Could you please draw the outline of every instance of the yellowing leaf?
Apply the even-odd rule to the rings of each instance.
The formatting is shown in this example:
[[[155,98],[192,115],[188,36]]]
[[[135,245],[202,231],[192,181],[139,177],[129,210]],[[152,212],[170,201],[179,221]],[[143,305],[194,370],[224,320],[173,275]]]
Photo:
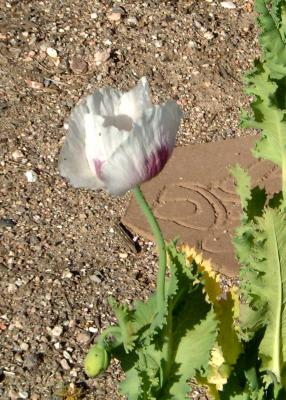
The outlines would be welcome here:
[[[204,290],[206,294],[206,298],[213,306],[215,312],[216,318],[219,322],[219,332],[215,346],[212,351],[212,355],[209,365],[207,379],[202,380],[208,387],[210,392],[215,399],[216,390],[222,390],[223,385],[227,382],[227,379],[231,371],[231,366],[235,364],[239,356],[242,351],[242,347],[239,341],[235,321],[239,314],[239,302],[238,287],[234,287],[224,294],[221,287],[221,279],[220,274],[215,271],[210,261],[204,261],[202,255],[197,253],[196,250],[185,245],[181,250],[185,252],[186,257],[191,265],[195,261],[198,272],[202,275],[202,281],[204,285]]]

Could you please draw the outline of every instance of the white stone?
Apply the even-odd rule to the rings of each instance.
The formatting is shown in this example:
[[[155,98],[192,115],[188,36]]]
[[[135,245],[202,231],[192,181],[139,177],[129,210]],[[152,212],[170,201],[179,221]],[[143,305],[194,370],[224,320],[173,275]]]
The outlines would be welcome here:
[[[57,58],[58,55],[56,49],[55,49],[51,47],[47,47],[46,52],[49,57],[53,58]]]
[[[213,33],[208,31],[204,33],[203,36],[208,40],[212,40],[214,37]]]
[[[25,391],[20,391],[19,393],[19,397],[22,399],[28,399],[29,395],[29,393]]]
[[[12,154],[13,159],[16,161],[17,161],[25,156],[24,155],[20,150],[15,150]]]
[[[97,333],[98,331],[99,330],[95,327],[90,327],[89,326],[88,331],[92,333]]]
[[[94,59],[97,65],[101,64],[102,63],[107,61],[110,57],[110,50],[107,50],[103,51],[97,51],[94,55]]]
[[[108,19],[111,21],[115,22],[120,21],[121,17],[121,13],[119,12],[112,12],[112,13],[108,15]]]
[[[62,277],[68,279],[72,278],[73,274],[72,273],[69,269],[67,269],[63,271]]]
[[[66,359],[62,359],[61,361],[60,359],[60,364],[64,370],[69,370],[70,368],[70,367]]]
[[[9,294],[10,293],[15,293],[17,290],[17,286],[15,284],[11,283],[9,283],[8,286],[7,290]]]
[[[51,335],[55,337],[57,337],[61,336],[61,335],[63,331],[63,327],[61,326],[55,326],[51,331]]]
[[[137,25],[138,23],[138,21],[136,17],[132,17],[132,16],[128,18],[127,21],[129,24],[133,25]]]
[[[38,176],[36,172],[32,170],[29,170],[25,172],[25,176],[26,176],[28,182],[33,183],[37,181]]]
[[[236,5],[231,1],[224,1],[219,4],[224,8],[229,9],[235,9],[236,7]]]
[[[29,349],[29,345],[27,343],[23,342],[19,344],[21,345],[19,346],[21,350],[26,351]]]
[[[126,253],[119,253],[119,257],[122,259],[126,259],[128,256],[128,254]]]

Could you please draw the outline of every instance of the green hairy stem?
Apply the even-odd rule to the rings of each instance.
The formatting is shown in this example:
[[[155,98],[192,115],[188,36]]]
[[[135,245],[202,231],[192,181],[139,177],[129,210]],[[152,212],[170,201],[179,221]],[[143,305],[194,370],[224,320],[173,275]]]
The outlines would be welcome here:
[[[138,186],[133,189],[133,191],[136,199],[150,226],[155,239],[155,240],[159,254],[159,268],[157,276],[157,302],[158,310],[163,309],[165,300],[165,276],[167,259],[166,254],[166,248],[164,239],[159,225],[141,190],[139,186]]]

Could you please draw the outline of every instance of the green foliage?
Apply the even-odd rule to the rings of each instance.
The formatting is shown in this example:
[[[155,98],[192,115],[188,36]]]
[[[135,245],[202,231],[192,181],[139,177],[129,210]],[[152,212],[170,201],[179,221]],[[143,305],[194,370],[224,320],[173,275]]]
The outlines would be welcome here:
[[[241,271],[241,290],[244,301],[241,307],[240,317],[241,327],[241,337],[246,341],[254,340],[258,332],[264,331],[257,349],[257,357],[261,362],[259,372],[255,366],[256,375],[264,374],[263,387],[273,388],[276,397],[286,386],[285,372],[286,362],[286,317],[285,313],[286,251],[285,207],[286,191],[286,42],[286,0],[256,0],[256,8],[258,12],[258,22],[261,29],[260,40],[262,52],[262,57],[260,61],[256,61],[254,70],[249,73],[246,79],[246,92],[255,97],[251,105],[253,113],[251,117],[243,116],[243,126],[261,129],[261,137],[256,144],[254,156],[272,161],[282,169],[282,192],[273,196],[265,208],[266,196],[260,192],[260,199],[254,189],[250,190],[250,179],[244,171],[238,167],[233,171],[236,182],[237,190],[241,198],[243,213],[242,223],[236,233],[235,244],[237,256],[242,266]],[[256,347],[252,346],[252,353]]]
[[[243,221],[251,221],[256,217],[262,215],[263,209],[265,205],[267,197],[265,190],[258,187],[251,189],[251,181],[250,177],[244,169],[237,165],[238,166],[232,167],[230,171],[235,180],[237,191],[240,197],[242,207],[243,215]]]
[[[121,392],[127,395],[129,400],[146,399],[183,400],[190,390],[188,380],[198,374],[206,374],[211,351],[216,340],[218,325],[213,307],[206,301],[202,283],[199,282],[195,263],[190,268],[183,253],[178,251],[172,243],[168,248],[171,276],[166,282],[166,298],[164,310],[157,310],[156,293],[146,302],[136,302],[131,310],[122,307],[113,302],[113,307],[119,321],[119,331],[116,335],[116,339],[114,343],[111,336],[105,343],[111,354],[120,360],[127,379],[121,384]]]
[[[254,69],[248,74],[245,80],[246,88],[246,92],[255,98],[251,105],[253,116],[243,115],[242,124],[245,127],[249,127],[260,129],[262,133],[255,146],[254,155],[259,158],[263,158],[272,161],[282,169],[282,190],[285,199],[286,191],[286,85],[286,27],[285,23],[286,9],[286,0],[256,0],[256,8],[258,12],[258,23],[261,29],[260,38],[260,43],[262,51],[262,56],[261,60],[256,60]]]
[[[227,381],[231,371],[243,349],[240,343],[235,322],[239,311],[239,298],[237,288],[235,286],[227,292],[223,292],[221,278],[219,274],[215,271],[211,262],[203,260],[202,256],[196,253],[195,249],[184,246],[182,250],[185,252],[187,258],[190,263],[195,262],[197,269],[200,274],[200,282],[203,284],[207,302],[212,304],[218,324],[218,335],[212,351],[206,376],[197,375],[198,382],[208,387],[209,394],[213,396],[215,399],[219,399],[219,392]]]
[[[241,288],[251,309],[249,314],[246,307],[243,309],[246,314],[241,328],[251,333],[256,333],[258,327],[265,326],[265,332],[262,340],[259,346],[259,356],[262,361],[260,371],[271,371],[277,378],[279,382],[286,382],[286,313],[285,309],[286,295],[286,220],[284,211],[266,208],[262,217],[257,218],[255,222],[248,225],[247,233],[244,239],[248,242],[248,246],[240,246],[241,240],[241,235],[236,241],[237,256],[244,261],[241,271]]]
[[[193,377],[200,383],[206,386],[213,400],[286,400],[286,176],[286,0],[256,0],[262,55],[246,78],[246,92],[255,98],[251,103],[252,116],[244,115],[242,122],[245,127],[252,127],[261,130],[261,136],[256,145],[254,156],[272,161],[282,169],[282,191],[269,198],[264,188],[251,187],[251,178],[240,166],[233,167],[231,172],[235,180],[236,188],[241,200],[242,210],[241,226],[236,230],[234,241],[237,257],[241,265],[239,293],[236,285],[228,292],[222,291],[220,277],[213,269],[211,263],[205,261],[192,249],[185,247],[179,251],[173,242],[168,247],[170,277],[165,279],[165,286],[162,292],[156,291],[146,302],[138,301],[130,309],[111,300],[111,305],[119,324],[108,328],[101,334],[97,345],[93,346],[87,362],[92,377],[108,366],[110,356],[119,359],[125,374],[125,380],[121,385],[121,391],[131,400],[185,400],[190,390],[189,381]]]
[[[119,325],[119,329],[117,335],[117,340],[121,341],[126,353],[130,352],[133,348],[136,337],[134,328],[133,323],[134,319],[133,312],[130,312],[126,306],[119,304],[118,305],[113,298],[109,298],[109,303],[113,310],[117,318]]]
[[[286,28],[285,21],[286,4],[285,0],[256,0],[256,9],[258,13],[258,24],[261,28],[260,43],[263,54],[263,63],[269,68],[270,78],[276,80],[283,79],[286,75],[286,60],[285,37]]]

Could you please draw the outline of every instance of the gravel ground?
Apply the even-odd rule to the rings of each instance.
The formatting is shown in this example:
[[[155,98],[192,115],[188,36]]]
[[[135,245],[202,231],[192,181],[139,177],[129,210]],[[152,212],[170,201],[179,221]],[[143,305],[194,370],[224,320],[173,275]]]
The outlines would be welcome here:
[[[107,303],[108,294],[130,303],[135,298],[145,298],[154,288],[157,259],[152,243],[141,241],[141,253],[132,252],[118,232],[119,219],[130,197],[113,198],[102,192],[98,193],[72,189],[57,173],[57,158],[65,133],[64,126],[71,108],[83,96],[102,86],[110,85],[125,90],[133,86],[142,75],[148,76],[154,103],[174,97],[182,107],[185,115],[178,139],[178,146],[249,134],[238,129],[239,110],[247,105],[247,98],[242,93],[241,75],[251,64],[258,51],[252,0],[234,0],[235,9],[222,7],[219,1],[205,0],[154,0],[121,2],[86,0],[8,0],[0,2],[1,18],[0,49],[0,105],[1,115],[0,156],[1,173],[0,248],[0,355],[0,399],[75,399],[61,392],[59,388],[79,389],[84,399],[122,399],[117,390],[117,381],[123,378],[119,367],[113,363],[106,374],[95,380],[86,379],[81,361],[99,331],[114,320]],[[192,399],[205,399],[199,390],[195,390]]]

